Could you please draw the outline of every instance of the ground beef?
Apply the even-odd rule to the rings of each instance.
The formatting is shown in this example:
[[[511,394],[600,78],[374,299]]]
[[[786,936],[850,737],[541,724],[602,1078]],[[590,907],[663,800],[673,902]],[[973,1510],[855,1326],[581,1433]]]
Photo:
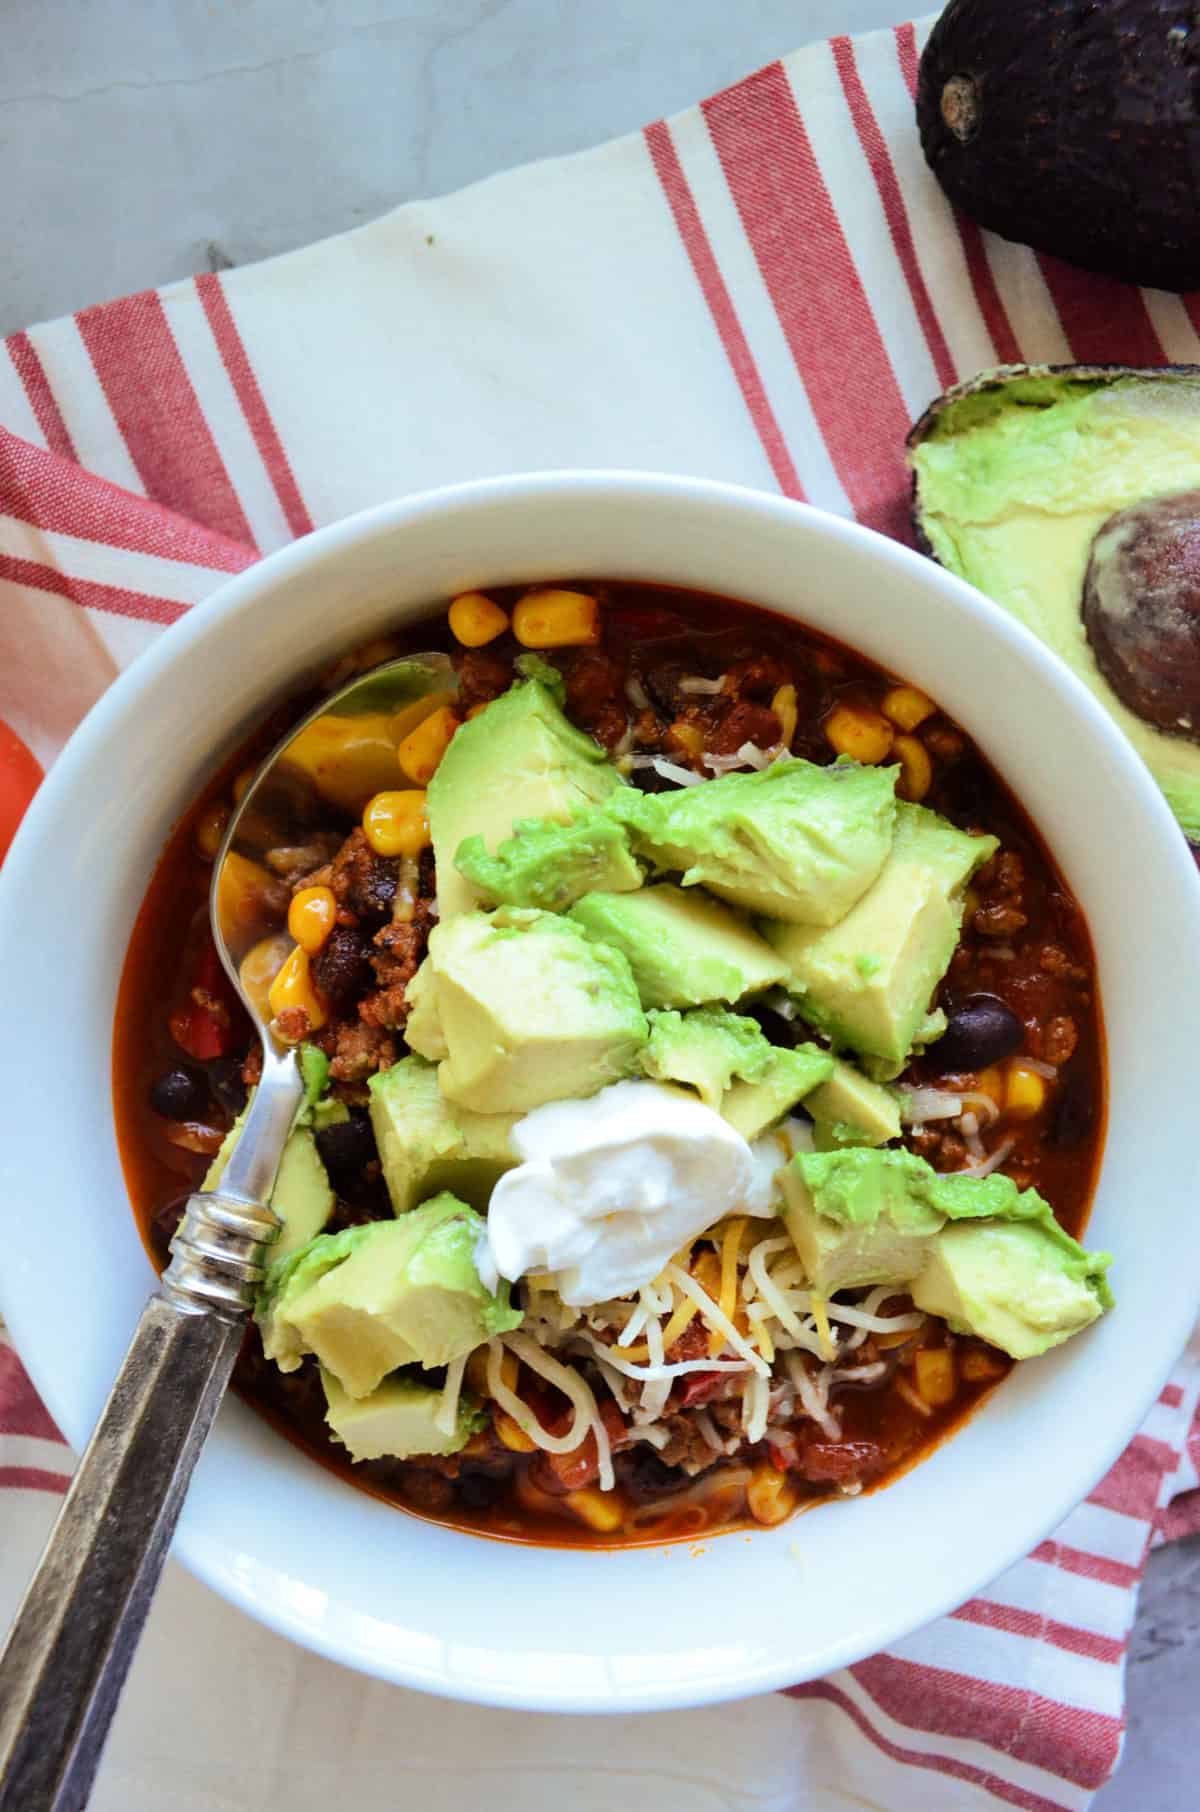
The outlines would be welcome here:
[[[626,732],[627,719],[622,668],[604,653],[588,650],[579,650],[565,672],[567,713],[575,724],[588,731],[611,752]]]
[[[769,700],[781,686],[791,681],[792,676],[789,668],[782,660],[767,654],[757,654],[732,663],[726,671],[726,690],[738,699]]]
[[[1073,959],[1069,953],[1053,943],[1047,943],[1041,948],[1039,960],[1041,968],[1047,973],[1062,981],[1081,986],[1088,981],[1088,970]]]
[[[707,1357],[709,1352],[709,1329],[698,1315],[692,1319],[679,1337],[666,1352],[665,1357],[669,1363],[681,1363]]]
[[[330,1076],[335,1082],[361,1083],[378,1070],[389,1068],[397,1059],[396,1039],[387,1030],[355,1020],[325,1028],[316,1041],[330,1058]]]
[[[762,748],[769,748],[779,743],[782,735],[782,726],[776,714],[766,706],[743,700],[734,705],[708,738],[707,749],[716,754],[733,754],[746,742]]]
[[[967,1154],[965,1143],[956,1131],[931,1124],[912,1131],[909,1141],[911,1148],[940,1172],[957,1170],[965,1162]]]
[[[1079,1035],[1076,1023],[1069,1015],[1058,1015],[1050,1019],[1042,1032],[1041,1045],[1041,1054],[1045,1061],[1060,1067],[1068,1061],[1077,1047]]]
[[[359,1016],[366,1024],[394,1029],[403,1025],[409,1013],[406,989],[424,957],[433,917],[428,901],[416,900],[412,920],[387,924],[375,936],[368,960],[378,985],[377,990],[359,1002]]]
[[[719,1457],[696,1423],[694,1414],[684,1411],[668,1418],[662,1424],[668,1431],[669,1437],[665,1446],[658,1450],[658,1457],[665,1466],[680,1469],[691,1478],[708,1469]]]
[[[475,706],[489,703],[507,689],[513,678],[511,653],[506,656],[490,649],[467,650],[458,657],[457,670],[459,685],[459,707],[463,716]]]
[[[298,885],[305,886],[326,885],[330,887],[340,908],[349,909],[361,923],[377,925],[390,915],[398,884],[400,863],[397,858],[379,856],[370,848],[362,828],[356,827],[344,841],[332,861],[324,867],[304,877]]]
[[[971,927],[977,936],[1008,941],[1028,924],[1028,916],[1014,904],[1003,901],[993,901],[977,907],[972,916]]]

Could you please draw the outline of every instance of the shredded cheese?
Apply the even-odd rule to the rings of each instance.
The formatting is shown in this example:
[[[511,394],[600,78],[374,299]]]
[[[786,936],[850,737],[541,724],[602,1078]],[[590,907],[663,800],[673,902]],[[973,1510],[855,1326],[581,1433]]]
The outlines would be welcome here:
[[[870,1332],[896,1332],[918,1328],[924,1324],[925,1316],[918,1311],[895,1316],[884,1317],[870,1312],[864,1307],[848,1304],[843,1304],[831,1299],[828,1304],[828,1313],[833,1319]],[[814,1315],[817,1301],[814,1297]]]
[[[579,1372],[563,1365],[546,1352],[528,1335],[514,1333],[488,1342],[487,1380],[489,1393],[536,1445],[546,1452],[566,1455],[578,1448],[598,1415],[594,1394]],[[557,1436],[544,1428],[530,1407],[503,1382],[502,1361],[505,1347],[546,1381],[562,1391],[572,1403],[573,1421],[565,1434]]]
[[[597,1358],[624,1376],[647,1384],[668,1381],[693,1372],[711,1372],[715,1371],[742,1372],[753,1368],[747,1359],[726,1359],[716,1360],[706,1357],[692,1360],[672,1362],[652,1358],[647,1365],[638,1365],[631,1362],[626,1355],[595,1340],[590,1334],[582,1333],[579,1338]],[[758,1356],[747,1349],[747,1353],[756,1361]]]
[[[666,1270],[673,1283],[696,1303],[704,1320],[723,1334],[727,1343],[749,1363],[754,1371],[765,1378],[770,1370],[766,1363],[694,1278],[673,1263]],[[707,1365],[712,1366],[714,1362],[709,1360]]]
[[[764,1304],[754,1303],[747,1308],[747,1316],[754,1328],[755,1342],[767,1363],[772,1364],[775,1357],[775,1343],[767,1323],[771,1311]]]
[[[811,1299],[812,1318],[816,1327],[821,1350],[821,1356],[831,1361],[836,1355],[836,1345],[831,1332],[826,1303],[822,1298],[814,1294]]]
[[[803,1327],[798,1317],[775,1280],[767,1270],[766,1258],[777,1252],[793,1249],[789,1236],[776,1236],[757,1243],[748,1256],[748,1273],[760,1296],[783,1327],[796,1339],[803,1339]]]
[[[738,1262],[742,1237],[746,1224],[745,1217],[736,1217],[730,1220],[724,1232],[721,1249],[720,1311],[732,1322],[737,1305],[738,1283]],[[718,1330],[710,1333],[709,1350],[711,1356],[719,1355],[726,1343],[724,1337]]]
[[[611,1491],[615,1486],[615,1477],[612,1461],[611,1444],[606,1426],[598,1409],[592,1421],[592,1432],[596,1443],[598,1460],[598,1481],[601,1491]]]
[[[449,1436],[454,1434],[457,1424],[459,1402],[467,1356],[463,1355],[450,1363],[434,1422],[439,1431]]]

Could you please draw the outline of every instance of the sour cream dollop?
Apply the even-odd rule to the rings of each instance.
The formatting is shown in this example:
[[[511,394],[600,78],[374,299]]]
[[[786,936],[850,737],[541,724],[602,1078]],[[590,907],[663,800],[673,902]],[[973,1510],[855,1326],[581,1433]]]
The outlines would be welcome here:
[[[633,1293],[656,1277],[676,1251],[754,1193],[755,1165],[749,1144],[713,1109],[674,1088],[647,1080],[614,1083],[589,1099],[549,1103],[528,1113],[511,1131],[511,1145],[523,1162],[500,1178],[491,1197],[487,1222],[488,1252],[498,1275],[512,1281],[531,1273],[553,1273],[556,1290],[566,1305],[579,1308]]]

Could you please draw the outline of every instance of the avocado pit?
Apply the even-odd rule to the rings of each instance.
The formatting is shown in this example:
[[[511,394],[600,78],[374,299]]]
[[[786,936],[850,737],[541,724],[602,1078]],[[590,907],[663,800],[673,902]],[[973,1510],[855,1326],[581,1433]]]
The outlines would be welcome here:
[[[1145,722],[1166,733],[1200,743],[1200,490],[1192,490],[1125,508],[1110,516],[1094,536],[1084,581],[1081,610],[1085,630],[1100,669],[1122,703]]]

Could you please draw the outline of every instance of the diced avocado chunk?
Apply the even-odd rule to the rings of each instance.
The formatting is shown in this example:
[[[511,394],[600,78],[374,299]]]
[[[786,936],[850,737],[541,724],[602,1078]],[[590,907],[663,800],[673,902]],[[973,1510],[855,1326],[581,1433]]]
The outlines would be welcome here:
[[[687,893],[672,884],[659,884],[632,894],[590,893],[576,903],[568,916],[594,941],[621,952],[630,964],[643,1006],[663,1008],[682,1008],[720,1001],[731,1003],[762,991],[788,974],[787,965],[753,929],[728,908],[699,892]]]
[[[304,1109],[314,1108],[324,1095],[328,1086],[330,1070],[330,1061],[327,1055],[314,1045],[304,1041],[299,1047],[298,1061],[304,1086]]]
[[[818,1212],[812,1191],[801,1168],[801,1153],[779,1172],[785,1204],[784,1220],[813,1290],[825,1298],[840,1289],[885,1284],[905,1287],[921,1268],[932,1236],[942,1224],[941,1217],[902,1193],[892,1205],[894,1212],[842,1221]]]
[[[817,1144],[822,1150],[846,1145],[879,1146],[898,1138],[901,1131],[899,1099],[896,1092],[867,1077],[853,1065],[837,1058],[829,1078],[805,1097],[805,1108],[815,1121]]]
[[[417,1455],[444,1455],[459,1451],[487,1419],[465,1391],[459,1399],[455,1424],[448,1433],[436,1424],[441,1404],[441,1392],[402,1373],[384,1380],[369,1396],[359,1399],[350,1396],[329,1372],[321,1371],[327,1406],[325,1419],[334,1437],[344,1446],[355,1462],[391,1457],[402,1459]]]
[[[406,987],[405,994],[410,1011],[404,1027],[406,1041],[411,1049],[433,1063],[439,1062],[449,1055],[438,1012],[437,983],[432,964],[427,955]]]
[[[388,1374],[405,1365],[439,1366],[465,1354],[495,1334],[517,1327],[523,1316],[510,1303],[506,1283],[492,1293],[480,1280],[475,1255],[486,1226],[476,1211],[446,1192],[391,1222],[374,1222],[317,1238],[281,1264],[273,1264],[256,1314],[266,1355],[287,1372],[297,1368],[303,1354],[312,1352],[352,1398],[368,1397]]]
[[[1058,1228],[1051,1229],[1039,1221],[1005,1221],[983,1220],[946,1225],[933,1242],[909,1291],[917,1308],[944,1318],[953,1330],[978,1337],[1019,1360],[1040,1355],[1090,1324],[1112,1303],[1105,1276],[1110,1255],[1088,1253]]]
[[[409,1045],[431,1061],[441,1055],[438,1086],[451,1103],[485,1114],[521,1114],[552,1100],[585,1097],[633,1072],[649,1031],[627,960],[618,950],[590,941],[571,920],[533,909],[501,907],[494,913],[466,912],[432,930],[426,962],[415,981],[420,983],[420,1023],[405,1026]]]
[[[824,767],[799,759],[783,759],[758,772],[729,774],[700,785],[648,796],[632,789],[610,800],[609,811],[630,827],[635,851],[664,871],[681,872],[685,887],[700,884],[739,907],[785,922],[826,926],[836,924],[877,879],[892,842],[896,769],[844,763]]]
[[[446,1189],[483,1212],[498,1177],[518,1162],[509,1145],[509,1134],[516,1121],[515,1115],[474,1113],[462,1107],[452,1107],[439,1088],[436,1067],[414,1054],[369,1078],[370,1116],[386,1184],[395,1213],[400,1216],[428,1196]]]
[[[514,823],[513,835],[501,843],[495,854],[489,854],[482,835],[466,838],[455,856],[456,867],[485,901],[563,912],[583,895],[597,890],[619,895],[642,887],[642,870],[630,852],[626,832],[617,821],[596,810],[580,813],[567,823],[525,818]]]
[[[945,1317],[956,1330],[976,1334],[1018,1358],[1044,1351],[1093,1319],[1113,1301],[1105,1279],[1109,1255],[1088,1253],[1056,1222],[1049,1204],[1034,1190],[1019,1190],[1012,1179],[996,1172],[985,1178],[937,1173],[917,1155],[902,1149],[856,1149],[797,1155],[782,1173],[788,1229],[814,1289],[827,1295],[838,1289],[883,1284],[906,1288],[919,1309]]]
[[[763,924],[767,938],[791,970],[786,986],[798,996],[803,1015],[839,1047],[847,1047],[869,1060],[867,1066],[884,1078],[899,1073],[913,1049],[939,1035],[945,1025],[944,1015],[929,1016],[931,996],[947,969],[958,940],[967,880],[998,848],[996,837],[968,835],[922,806],[902,802],[897,806],[894,845],[875,883],[839,923],[823,929],[779,923]]]
[[[298,1251],[323,1230],[334,1210],[335,1197],[309,1125],[295,1125],[284,1147],[270,1205],[283,1224],[268,1253],[273,1264]],[[235,1120],[208,1169],[201,1187],[205,1192],[216,1189],[244,1124],[248,1106]],[[328,1110],[323,1117],[324,1125],[349,1118],[349,1111],[341,1101],[317,1104]]]
[[[478,891],[453,863],[462,844],[477,834],[492,852],[510,836],[517,820],[535,819],[567,821],[581,808],[599,804],[624,783],[598,744],[568,723],[552,690],[538,678],[517,683],[457,730],[427,789],[427,808],[437,870],[439,911],[442,924],[479,903]]]
[[[834,1071],[834,1058],[814,1044],[806,1043],[791,1049],[772,1047],[767,1069],[757,1081],[735,1080],[720,1101],[719,1112],[750,1143],[757,1139],[802,1100],[809,1110],[813,1094]]]
[[[766,1076],[773,1050],[756,1021],[721,1008],[706,1007],[685,1013],[669,1010],[649,1012],[650,1038],[641,1055],[641,1066],[647,1076],[658,1081],[685,1084],[695,1089],[706,1104],[717,1109],[736,1074],[754,1082]]]

